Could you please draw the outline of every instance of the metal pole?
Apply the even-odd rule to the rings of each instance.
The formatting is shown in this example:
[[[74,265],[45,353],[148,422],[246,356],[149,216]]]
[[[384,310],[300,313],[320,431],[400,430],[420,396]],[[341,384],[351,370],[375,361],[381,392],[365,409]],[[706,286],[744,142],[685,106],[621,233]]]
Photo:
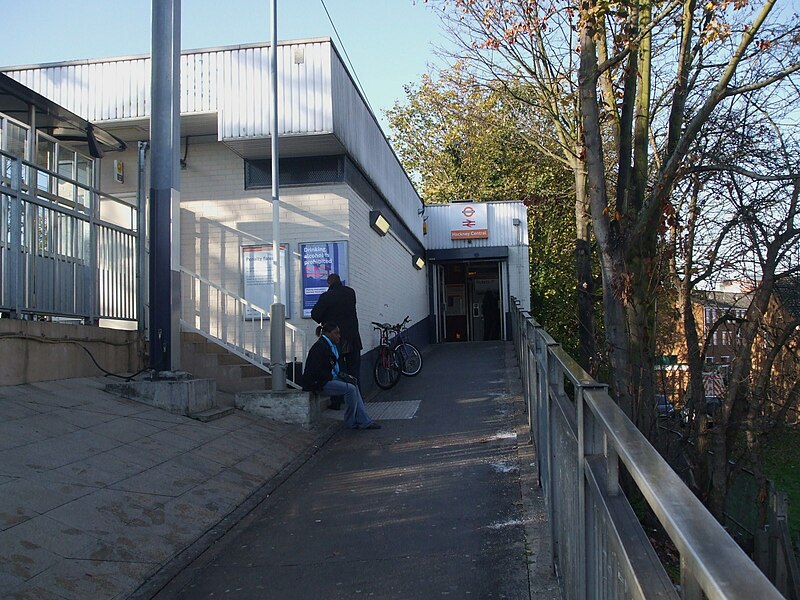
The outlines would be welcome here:
[[[147,234],[146,219],[147,204],[145,191],[146,181],[146,157],[149,144],[147,141],[139,141],[137,146],[138,150],[137,173],[137,264],[136,268],[137,288],[137,304],[136,308],[138,329],[144,332],[148,323],[145,308],[148,295],[148,281],[146,265],[146,238]]]
[[[152,0],[152,63],[151,80],[152,92],[150,134],[151,139],[150,238],[150,319],[150,368],[159,372],[180,369],[180,237],[179,151],[180,49],[180,0]]]
[[[281,302],[280,249],[280,218],[278,152],[278,125],[277,44],[277,0],[271,0],[272,25],[271,30],[271,56],[270,65],[272,122],[271,135],[272,182],[273,259],[274,287],[273,303],[270,308],[270,355],[273,391],[285,391],[286,387],[285,308]]]

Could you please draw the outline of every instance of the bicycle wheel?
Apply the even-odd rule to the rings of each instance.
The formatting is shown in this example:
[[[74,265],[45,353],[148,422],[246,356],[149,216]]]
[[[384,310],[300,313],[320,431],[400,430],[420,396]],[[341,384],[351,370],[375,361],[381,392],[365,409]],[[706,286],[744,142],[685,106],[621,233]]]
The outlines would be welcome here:
[[[395,352],[398,355],[402,374],[406,376],[415,376],[420,372],[422,365],[422,358],[418,348],[407,342],[403,342],[396,347]]]
[[[401,374],[400,363],[396,355],[385,346],[381,346],[378,353],[374,367],[373,373],[376,384],[382,389],[388,389],[396,385],[400,378]]]

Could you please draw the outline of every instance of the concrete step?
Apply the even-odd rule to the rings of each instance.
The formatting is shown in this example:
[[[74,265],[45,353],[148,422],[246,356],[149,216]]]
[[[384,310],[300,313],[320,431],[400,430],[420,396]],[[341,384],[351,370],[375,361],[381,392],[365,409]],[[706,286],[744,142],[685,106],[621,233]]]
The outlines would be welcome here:
[[[209,377],[216,381],[218,391],[233,394],[243,391],[250,391],[269,390],[271,386],[271,377],[262,369],[231,352],[225,347],[208,340],[202,336],[193,332],[182,332],[182,345],[183,359],[188,371],[196,374],[202,373],[204,377]]]
[[[200,412],[187,415],[193,419],[203,422],[209,422],[220,419],[233,413],[235,409],[232,407],[216,407]]]
[[[196,341],[190,342],[193,351],[200,354],[211,354],[226,355],[230,353],[225,347],[201,338],[201,341]]]
[[[223,365],[248,365],[251,364],[244,359],[237,355],[232,353],[221,353],[217,355],[218,359],[218,364]]]
[[[244,363],[239,366],[241,373],[242,378],[245,378],[270,376],[267,372],[257,366],[253,365],[249,363]]]

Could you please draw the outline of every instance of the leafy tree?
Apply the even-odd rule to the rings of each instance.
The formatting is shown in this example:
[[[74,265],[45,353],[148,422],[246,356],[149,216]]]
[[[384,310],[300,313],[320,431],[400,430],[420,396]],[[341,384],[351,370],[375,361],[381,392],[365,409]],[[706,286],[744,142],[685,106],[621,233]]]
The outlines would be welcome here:
[[[426,74],[419,84],[406,86],[406,103],[397,103],[388,112],[393,146],[427,202],[444,202],[468,198],[478,201],[521,200],[528,206],[528,215],[531,273],[532,311],[535,317],[554,332],[563,333],[566,346],[575,349],[569,342],[575,331],[574,299],[568,294],[571,268],[571,230],[563,224],[570,211],[568,171],[529,140],[545,138],[540,130],[542,122],[529,113],[530,107],[499,91],[480,84],[457,63],[450,69],[440,72],[436,78]]]
[[[596,372],[599,358],[595,340],[595,305],[596,301],[593,250],[591,239],[591,221],[588,203],[586,169],[577,75],[578,57],[573,50],[577,44],[577,31],[574,25],[574,9],[559,11],[548,3],[523,1],[425,0],[438,8],[451,38],[456,44],[458,54],[476,78],[482,84],[515,100],[517,106],[525,107],[519,116],[520,124],[534,118],[539,124],[534,130],[539,134],[528,139],[529,143],[564,166],[572,175],[574,222],[573,244],[574,260],[574,287],[576,291],[579,345],[577,356],[582,366],[591,372]]]
[[[419,85],[406,86],[406,104],[396,103],[387,113],[392,131],[390,138],[403,164],[415,180],[424,199],[429,202],[447,202],[460,199],[493,200],[519,200],[536,193],[553,190],[563,193],[561,168],[531,147],[524,132],[518,126],[514,108],[503,95],[483,88],[457,64],[452,69],[440,72],[438,80],[424,74]]]

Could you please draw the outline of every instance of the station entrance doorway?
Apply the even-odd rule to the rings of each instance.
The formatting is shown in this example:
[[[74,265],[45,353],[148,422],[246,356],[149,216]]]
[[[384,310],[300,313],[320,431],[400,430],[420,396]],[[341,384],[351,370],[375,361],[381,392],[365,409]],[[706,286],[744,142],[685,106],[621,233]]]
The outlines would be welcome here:
[[[505,316],[502,308],[505,304],[502,261],[482,261],[478,262],[464,262],[442,263],[435,266],[434,295],[436,305],[437,341],[445,342],[497,340],[505,339]]]

